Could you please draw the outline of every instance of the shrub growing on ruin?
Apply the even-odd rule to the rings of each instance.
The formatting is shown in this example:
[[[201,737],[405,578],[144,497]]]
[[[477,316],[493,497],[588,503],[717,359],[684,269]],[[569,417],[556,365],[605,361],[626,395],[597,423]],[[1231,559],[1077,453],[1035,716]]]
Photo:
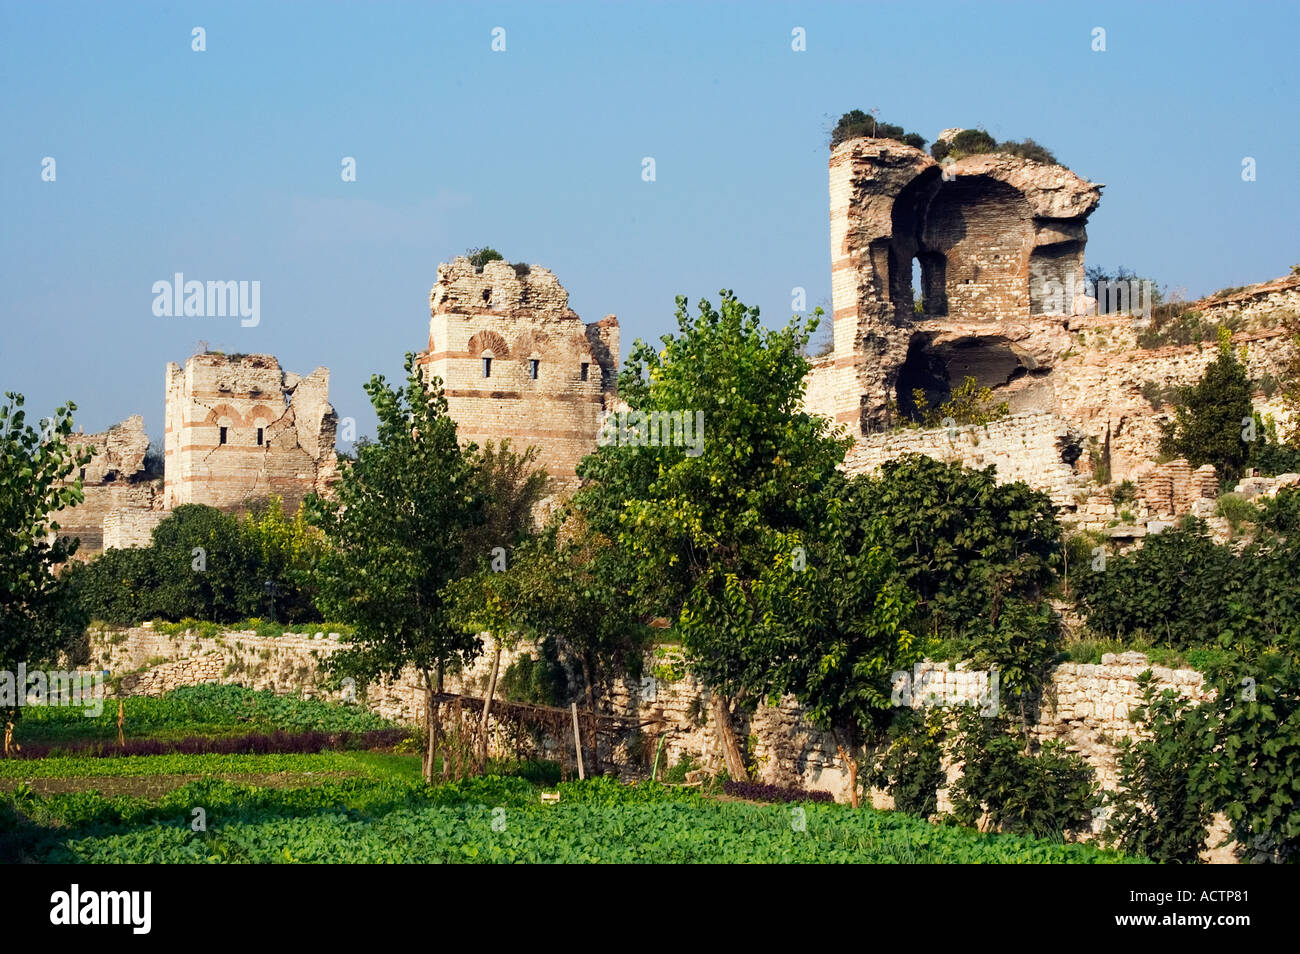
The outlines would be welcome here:
[[[481,270],[485,264],[491,261],[504,261],[504,256],[496,250],[490,247],[473,248],[467,249],[466,254],[471,264],[477,269]]]
[[[855,109],[842,115],[831,133],[830,145],[831,149],[850,139],[863,137],[893,139],[918,149],[924,149],[925,139],[918,134],[906,132],[903,127],[884,122],[879,122],[869,113]]]
[[[1164,425],[1160,449],[1163,453],[1187,458],[1194,467],[1209,463],[1226,479],[1234,479],[1240,475],[1250,453],[1250,444],[1244,439],[1243,431],[1253,415],[1251,399],[1252,387],[1243,364],[1232,350],[1230,333],[1221,327],[1218,356],[1206,369],[1198,383],[1182,391],[1183,403],[1175,408],[1175,420]]]
[[[1019,141],[1009,140],[999,142],[983,129],[966,129],[956,134],[951,140],[935,142],[931,148],[931,154],[934,159],[941,162],[947,158],[958,160],[971,155],[994,153],[1003,153],[1046,164],[1061,165],[1050,150],[1030,138]]]

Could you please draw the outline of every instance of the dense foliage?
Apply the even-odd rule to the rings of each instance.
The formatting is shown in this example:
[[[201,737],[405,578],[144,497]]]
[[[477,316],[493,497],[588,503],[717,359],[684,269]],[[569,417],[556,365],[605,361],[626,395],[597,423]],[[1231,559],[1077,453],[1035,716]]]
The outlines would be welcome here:
[[[1229,648],[1300,645],[1300,587],[1293,571],[1300,557],[1300,535],[1265,534],[1241,550],[1229,544],[1214,544],[1204,523],[1190,520],[1187,525],[1147,538],[1142,549],[1106,559],[1103,571],[1082,571],[1072,578],[1090,628],[1099,633],[1124,637],[1142,636],[1177,649],[1209,644]],[[1264,511],[1262,521],[1279,527],[1290,526],[1293,498],[1287,495]]]
[[[1064,743],[1046,742],[1036,754],[1027,753],[1023,738],[999,719],[986,718],[969,709],[960,712],[954,752],[962,764],[962,776],[951,788],[954,819],[965,825],[976,825],[983,817],[998,830],[1047,837],[1086,832],[1091,828],[1094,810],[1100,806],[1093,770],[1080,755],[1067,753]]]
[[[205,505],[189,504],[178,506],[153,530],[150,547],[109,550],[89,563],[71,568],[70,583],[81,606],[91,619],[131,626],[147,619],[178,620],[191,618],[228,624],[255,616],[292,623],[321,620],[314,606],[313,567],[323,549],[319,533],[308,525],[302,506],[292,517],[285,515],[281,499],[274,497],[240,517]]]
[[[1245,439],[1247,428],[1253,416],[1251,397],[1253,389],[1244,365],[1232,351],[1230,331],[1220,328],[1219,353],[1196,384],[1181,391],[1181,403],[1174,407],[1175,419],[1164,426],[1161,451],[1172,456],[1186,457],[1193,467],[1213,463],[1221,478],[1233,479],[1239,476],[1250,454],[1251,446]]]
[[[33,666],[46,661],[78,639],[88,620],[75,600],[68,599],[66,579],[53,572],[54,568],[70,558],[77,548],[77,542],[58,536],[57,512],[84,500],[80,482],[72,475],[93,458],[89,450],[71,446],[73,403],[57,409],[39,430],[27,424],[22,394],[6,393],[6,403],[0,406],[0,669],[11,671],[21,661]]]

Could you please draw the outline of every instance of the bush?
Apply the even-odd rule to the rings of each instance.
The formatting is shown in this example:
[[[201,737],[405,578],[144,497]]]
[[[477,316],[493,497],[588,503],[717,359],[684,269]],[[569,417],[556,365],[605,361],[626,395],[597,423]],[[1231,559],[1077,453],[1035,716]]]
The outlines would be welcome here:
[[[484,265],[491,261],[500,261],[504,260],[504,256],[493,248],[489,247],[467,249],[466,254],[470,262],[476,269],[481,270]]]
[[[1221,477],[1231,479],[1239,476],[1251,450],[1243,437],[1243,422],[1252,418],[1251,385],[1244,366],[1232,351],[1229,331],[1220,327],[1219,356],[1209,365],[1198,383],[1183,391],[1183,404],[1175,408],[1175,421],[1162,425],[1164,432],[1160,447],[1161,452],[1173,456],[1187,458],[1194,467],[1209,463],[1215,466]]]
[[[180,620],[186,617],[226,624],[271,613],[265,583],[273,581],[275,619],[291,623],[321,620],[313,604],[312,565],[322,546],[317,535],[306,526],[301,508],[292,520],[284,515],[278,497],[265,506],[251,511],[242,519],[204,505],[181,505],[154,529],[150,547],[108,551],[83,567],[74,568],[69,580],[80,606],[93,618],[119,625],[134,625],[146,619]]]
[[[886,788],[893,798],[896,810],[926,818],[937,812],[937,791],[947,780],[942,766],[943,728],[943,713],[939,709],[923,713],[910,709],[905,709],[898,712],[889,729],[889,744],[883,756],[873,768],[869,778],[872,785]]]
[[[1081,756],[1066,753],[1064,743],[1046,742],[1037,756],[1025,753],[1023,740],[1001,720],[984,718],[970,709],[959,714],[958,738],[953,753],[963,764],[962,776],[951,790],[955,819],[966,826],[975,826],[984,815],[997,830],[1041,837],[1062,837],[1066,832],[1083,833],[1091,828],[1094,809],[1100,804],[1092,769]]]
[[[1300,487],[1281,488],[1273,498],[1266,498],[1258,518],[1259,525],[1270,532],[1285,537],[1300,529]]]
[[[931,148],[931,157],[940,162],[949,157],[957,160],[971,155],[993,153],[1003,153],[1046,164],[1061,165],[1052,152],[1029,137],[1021,141],[1010,140],[999,142],[982,129],[967,129],[957,133],[949,142],[936,142]]]
[[[1238,493],[1226,493],[1219,497],[1216,504],[1216,515],[1227,520],[1234,535],[1238,533],[1245,527],[1254,523],[1259,518],[1259,511],[1257,507]]]
[[[866,137],[896,140],[918,149],[924,149],[926,140],[918,134],[905,132],[903,127],[884,122],[878,122],[872,115],[861,110],[853,110],[842,115],[831,133],[830,146],[833,149],[841,143],[854,138]]]
[[[1196,863],[1206,839],[1213,808],[1204,772],[1205,713],[1171,689],[1157,694],[1150,670],[1138,678],[1144,699],[1143,706],[1134,710],[1130,717],[1147,731],[1141,738],[1126,737],[1120,741],[1119,757],[1120,777],[1118,790],[1109,798],[1110,814],[1107,824],[1107,840],[1124,853],[1143,855],[1161,863]]]

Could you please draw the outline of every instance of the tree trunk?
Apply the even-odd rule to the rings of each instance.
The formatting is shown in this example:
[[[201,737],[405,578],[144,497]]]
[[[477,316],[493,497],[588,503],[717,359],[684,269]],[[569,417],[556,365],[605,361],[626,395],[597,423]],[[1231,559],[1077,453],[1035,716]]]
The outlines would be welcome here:
[[[481,773],[486,773],[488,757],[488,734],[490,710],[497,682],[499,667],[502,651],[502,647],[500,641],[496,639],[494,656],[487,691],[484,701],[479,730],[479,760]]]
[[[588,740],[591,750],[590,766],[592,777],[601,775],[601,766],[599,754],[599,741],[597,735],[597,719],[595,695],[593,687],[593,674],[594,668],[585,657],[582,661],[582,666],[585,688],[585,697],[590,718],[588,736]]]
[[[717,733],[722,747],[725,766],[730,779],[736,781],[748,781],[748,775],[732,722],[730,710],[727,700],[718,692],[713,692],[712,697],[713,716]]]
[[[433,770],[436,754],[436,722],[434,706],[434,693],[432,681],[427,670],[423,670],[425,693],[426,748],[423,759],[423,776],[426,784],[432,784],[433,776]]]
[[[851,807],[856,808],[860,807],[860,800],[857,781],[858,775],[858,767],[856,759],[851,756],[836,736],[835,742],[838,753],[844,762],[849,775]]]

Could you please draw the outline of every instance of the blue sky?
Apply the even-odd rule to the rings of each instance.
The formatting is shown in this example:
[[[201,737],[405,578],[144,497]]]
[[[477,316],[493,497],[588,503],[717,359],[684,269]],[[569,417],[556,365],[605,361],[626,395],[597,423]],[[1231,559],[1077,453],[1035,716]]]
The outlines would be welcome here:
[[[672,332],[675,295],[696,299],[730,287],[774,324],[789,318],[792,287],[806,287],[809,307],[829,298],[827,135],[839,114],[860,107],[932,139],[944,127],[982,125],[998,138],[1035,137],[1078,173],[1107,185],[1089,228],[1088,263],[1132,268],[1190,296],[1284,274],[1299,258],[1297,4],[763,3],[290,4],[0,3],[0,389],[22,391],[38,415],[71,398],[87,432],[141,412],[152,436],[162,437],[164,363],[184,360],[205,339],[214,350],[275,353],[290,371],[331,367],[331,397],[339,413],[374,431],[362,384],[374,371],[398,378],[403,354],[427,343],[428,295],[438,263],[480,244],[555,270],[584,321],[618,314],[625,342]],[[261,281],[261,324],[245,329],[233,318],[155,318],[151,286],[178,271],[193,279]],[[356,157],[357,182],[341,181],[342,157]],[[1241,181],[1244,156],[1256,158],[1257,181]],[[657,181],[641,181],[644,156],[655,157]],[[207,51],[191,50],[193,27],[205,28]],[[806,30],[807,51],[791,50],[793,28]],[[56,181],[41,181],[45,156],[56,159]],[[1091,50],[1096,26],[1106,29],[1106,52]],[[496,26],[505,28],[506,51],[490,49]]]

